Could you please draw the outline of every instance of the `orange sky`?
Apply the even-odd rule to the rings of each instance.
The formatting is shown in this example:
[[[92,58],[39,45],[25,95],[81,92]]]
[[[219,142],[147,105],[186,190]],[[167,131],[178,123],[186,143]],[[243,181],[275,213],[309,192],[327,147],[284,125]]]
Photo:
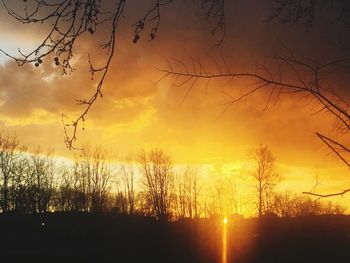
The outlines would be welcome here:
[[[314,176],[318,174],[324,186],[323,191],[333,191],[350,185],[348,171],[329,152],[314,135],[315,131],[329,132],[332,122],[324,115],[312,115],[315,110],[297,96],[283,96],[278,103],[261,114],[266,97],[264,93],[258,93],[228,111],[217,120],[225,104],[223,91],[237,96],[247,82],[233,82],[224,86],[225,81],[211,82],[207,90],[199,82],[183,102],[187,87],[172,87],[170,78],[157,83],[163,74],[156,68],[167,68],[167,59],[175,58],[190,63],[192,58],[210,61],[209,56],[219,59],[221,52],[231,67],[244,71],[252,67],[255,61],[276,50],[277,40],[282,39],[292,45],[297,43],[295,50],[307,53],[311,50],[330,50],[331,42],[323,41],[324,45],[315,46],[301,45],[299,40],[307,35],[315,42],[325,39],[325,34],[317,28],[291,27],[261,23],[261,19],[245,20],[240,18],[246,15],[252,17],[263,14],[266,10],[251,10],[242,3],[242,15],[233,10],[227,18],[229,24],[227,36],[222,47],[218,48],[203,22],[193,15],[192,10],[183,10],[180,5],[171,12],[165,13],[159,35],[155,41],[144,39],[137,45],[132,44],[133,28],[129,26],[137,14],[129,14],[131,18],[123,20],[116,54],[104,87],[104,98],[96,103],[88,115],[84,131],[79,131],[78,146],[87,143],[107,146],[120,154],[156,147],[160,147],[170,154],[176,163],[197,163],[210,166],[221,165],[228,171],[243,170],[248,161],[247,152],[260,143],[268,145],[276,157],[284,180],[280,188],[298,192],[310,190],[314,183]],[[75,62],[76,71],[70,76],[62,77],[52,63],[44,63],[39,69],[29,65],[20,68],[0,55],[0,130],[16,131],[22,143],[32,148],[38,146],[54,148],[57,155],[71,158],[73,154],[64,147],[63,132],[60,118],[61,112],[71,118],[78,115],[81,109],[75,105],[75,99],[88,97],[94,88],[94,82],[90,80],[87,61],[87,52],[94,54],[95,62],[104,58],[100,52],[94,49],[96,42],[95,36],[88,36],[77,43]],[[4,13],[0,13],[1,48],[15,53],[17,47],[29,48],[39,42],[46,29],[42,27],[27,28],[12,21]],[[183,22],[175,18],[182,12]],[[350,198],[346,197],[339,201],[344,202]]]

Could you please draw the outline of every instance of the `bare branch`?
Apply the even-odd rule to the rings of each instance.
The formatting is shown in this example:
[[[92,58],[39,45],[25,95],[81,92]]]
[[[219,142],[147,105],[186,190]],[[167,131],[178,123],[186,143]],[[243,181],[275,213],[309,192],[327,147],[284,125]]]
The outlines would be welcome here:
[[[343,190],[344,191],[328,194],[319,194],[311,192],[302,192],[302,194],[310,195],[322,198],[324,198],[338,196],[342,196],[347,193],[350,192],[350,189],[347,189]]]
[[[188,67],[181,61],[180,68],[173,65],[167,70],[161,70],[166,76],[175,77],[178,82],[186,85],[187,82],[180,82],[184,79],[208,80],[235,79],[242,79],[248,81],[253,81],[254,85],[236,98],[225,93],[226,106],[220,114],[218,119],[229,109],[240,101],[261,90],[265,90],[267,97],[264,109],[265,111],[274,98],[279,99],[281,93],[288,94],[299,94],[305,98],[311,103],[320,108],[317,112],[323,112],[327,113],[334,118],[336,130],[343,134],[350,132],[350,110],[348,100],[327,87],[324,86],[323,78],[325,70],[329,71],[333,66],[349,62],[349,58],[344,58],[320,64],[316,62],[312,63],[298,58],[289,48],[285,47],[287,51],[287,56],[278,56],[273,57],[272,62],[276,62],[275,66],[264,63],[257,64],[256,72],[234,72],[225,65],[221,66],[216,62],[212,61],[217,71],[207,71],[202,64],[203,71],[199,72],[195,70],[189,72]],[[346,144],[335,139],[317,132],[316,135],[346,166],[350,168],[350,149]],[[194,87],[190,85],[190,90]]]
[[[96,100],[103,97],[102,89],[109,70],[111,62],[115,54],[117,27],[124,14],[126,0],[114,0],[112,5],[110,1],[90,0],[83,1],[77,0],[59,0],[51,1],[37,0],[29,2],[23,0],[23,13],[13,8],[10,0],[1,0],[2,5],[11,17],[23,24],[45,24],[49,26],[49,31],[40,44],[33,50],[27,53],[19,49],[17,56],[0,49],[0,53],[15,61],[20,66],[27,64],[34,64],[37,68],[50,56],[54,57],[52,62],[61,69],[62,75],[71,74],[74,70],[71,63],[75,50],[76,42],[83,34],[88,33],[94,35],[101,26],[105,28],[110,27],[106,42],[98,47],[106,50],[106,59],[102,66],[95,67],[89,54],[88,59],[91,78],[98,77],[96,88],[92,95],[86,99],[76,99],[77,104],[83,107],[81,114],[72,121],[66,123],[62,115],[62,119],[64,130],[64,141],[68,149],[77,149],[76,144],[78,130],[87,117],[87,115]],[[171,4],[174,0],[154,0],[151,7],[146,9],[144,15],[134,23],[134,37],[133,41],[135,44],[140,40],[142,32],[150,25],[149,36],[152,41],[156,36],[160,26],[162,6]],[[217,23],[213,30],[213,34],[220,31],[222,35],[219,42],[223,41],[225,29],[224,0],[201,0],[201,6],[207,19],[216,19]],[[107,5],[108,9],[103,4]]]

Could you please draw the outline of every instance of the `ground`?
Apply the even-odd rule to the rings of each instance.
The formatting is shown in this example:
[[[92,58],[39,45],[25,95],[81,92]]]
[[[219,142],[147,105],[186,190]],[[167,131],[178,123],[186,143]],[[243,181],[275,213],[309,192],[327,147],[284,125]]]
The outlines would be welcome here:
[[[249,263],[260,262],[299,262],[350,262],[350,216],[328,216],[288,218],[243,219],[229,220],[226,225],[219,218],[194,220],[185,219],[174,222],[160,222],[150,218],[138,216],[124,216],[113,214],[63,213],[48,213],[40,215],[19,215],[13,214],[0,216],[1,252],[2,262],[180,262],[223,262],[224,231],[226,231],[227,261],[236,263],[245,262]]]

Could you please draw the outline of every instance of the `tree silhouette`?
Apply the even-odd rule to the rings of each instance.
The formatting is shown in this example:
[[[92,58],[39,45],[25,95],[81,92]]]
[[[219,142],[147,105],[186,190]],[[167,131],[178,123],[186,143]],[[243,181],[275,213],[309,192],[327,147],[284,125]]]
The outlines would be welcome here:
[[[182,169],[176,176],[175,180],[176,204],[176,210],[179,218],[199,218],[199,199],[200,189],[198,177],[198,170],[194,167],[188,166]]]
[[[170,215],[171,200],[171,196],[173,184],[173,177],[172,164],[169,156],[159,149],[155,149],[150,151],[149,153],[143,152],[139,155],[139,162],[141,169],[142,174],[144,178],[144,184],[146,188],[147,196],[151,205],[153,212],[156,214],[157,218],[162,220],[167,219]]]
[[[332,23],[336,22],[340,22],[345,24],[349,24],[350,12],[350,5],[349,1],[337,0],[316,0],[310,1],[288,0],[278,0],[280,1],[275,1],[275,5],[272,10],[271,14],[268,16],[267,21],[271,21],[276,20],[284,24],[294,24],[300,22],[307,26],[312,26],[314,22],[316,16],[323,10],[328,10],[333,11],[333,15],[331,21]]]
[[[309,196],[304,196],[293,194],[289,192],[285,192],[283,193],[275,193],[273,197],[272,212],[282,217],[295,217],[299,216],[322,215],[330,215],[332,214],[337,215],[341,215],[345,214],[346,208],[340,205],[329,202],[323,202],[318,199],[314,200]]]
[[[200,80],[205,80],[208,86],[210,81],[217,79],[227,79],[231,81],[241,79],[248,81],[253,81],[254,85],[237,97],[226,95],[226,106],[219,117],[233,106],[259,91],[264,91],[267,95],[264,110],[274,101],[278,101],[281,95],[287,95],[298,94],[303,98],[308,100],[308,105],[317,105],[317,112],[325,112],[334,119],[334,127],[338,135],[344,135],[350,131],[350,106],[347,98],[339,94],[339,89],[343,89],[346,87],[331,88],[327,83],[333,79],[340,70],[346,70],[349,62],[350,58],[344,58],[320,63],[316,61],[312,62],[308,60],[297,57],[291,49],[282,44],[286,54],[285,56],[277,55],[268,62],[262,64],[258,64],[256,69],[251,72],[242,72],[232,71],[223,60],[221,67],[217,62],[215,71],[208,71],[200,62],[195,62],[191,67],[182,63],[179,67],[172,63],[169,69],[163,70],[164,74],[164,78],[169,77],[173,78],[174,85],[190,83],[189,90]],[[348,142],[340,137],[333,137],[317,132],[315,134],[346,166],[350,168],[350,150],[348,146]],[[306,194],[311,194],[322,197],[342,195],[350,190],[346,190],[328,195],[321,195],[309,192],[303,192]]]
[[[1,208],[4,213],[8,212],[10,205],[9,199],[10,189],[10,184],[14,176],[16,159],[18,158],[19,152],[19,143],[16,135],[12,135],[1,132],[0,135],[0,166],[1,192]]]
[[[122,161],[121,168],[121,172],[123,188],[123,193],[126,198],[126,203],[127,209],[126,209],[129,214],[134,214],[135,210],[135,179],[136,169],[133,156],[129,155]]]
[[[31,207],[33,213],[44,213],[48,211],[51,204],[52,199],[54,191],[54,178],[55,168],[52,153],[50,150],[47,154],[43,154],[39,148],[37,148],[34,154],[32,154],[29,160],[29,164],[31,169],[29,177],[27,177],[28,183],[28,196],[30,201]]]
[[[255,179],[255,185],[258,197],[258,213],[260,217],[267,212],[271,212],[273,192],[275,186],[280,180],[280,175],[276,171],[275,162],[275,158],[270,151],[267,146],[261,145],[254,150],[250,154],[255,164],[254,170],[252,174]]]

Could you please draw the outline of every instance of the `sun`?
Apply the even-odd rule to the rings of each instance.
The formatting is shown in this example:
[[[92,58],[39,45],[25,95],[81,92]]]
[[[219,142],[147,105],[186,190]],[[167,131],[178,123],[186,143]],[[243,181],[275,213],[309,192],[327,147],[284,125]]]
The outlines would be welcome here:
[[[223,221],[224,224],[227,224],[228,223],[228,219],[225,217]]]

